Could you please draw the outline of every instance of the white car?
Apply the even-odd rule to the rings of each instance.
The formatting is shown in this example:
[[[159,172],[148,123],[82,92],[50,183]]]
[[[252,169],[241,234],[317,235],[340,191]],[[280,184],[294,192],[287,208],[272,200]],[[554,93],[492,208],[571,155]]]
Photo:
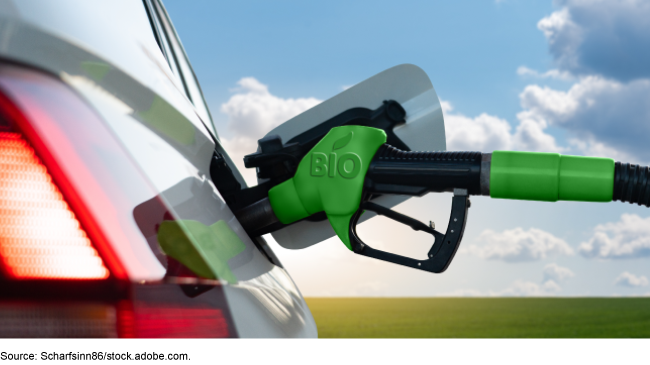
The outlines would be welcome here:
[[[115,0],[99,2],[80,0],[7,0],[0,2],[0,337],[317,337],[316,323],[295,284],[262,237],[250,237],[243,229],[213,182],[211,172],[230,171],[235,183],[246,185],[222,147],[196,77],[163,5],[157,0]]]

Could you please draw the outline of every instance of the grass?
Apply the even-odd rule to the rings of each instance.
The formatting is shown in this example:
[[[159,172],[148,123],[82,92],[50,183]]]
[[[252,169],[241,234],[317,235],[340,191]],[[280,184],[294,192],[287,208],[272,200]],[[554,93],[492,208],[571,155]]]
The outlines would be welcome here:
[[[305,298],[317,323],[320,338],[604,338],[650,337],[650,298]]]

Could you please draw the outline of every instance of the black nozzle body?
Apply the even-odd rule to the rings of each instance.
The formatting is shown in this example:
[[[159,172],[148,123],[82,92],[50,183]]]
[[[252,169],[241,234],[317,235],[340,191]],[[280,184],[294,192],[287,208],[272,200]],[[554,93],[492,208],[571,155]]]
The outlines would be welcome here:
[[[485,159],[485,155],[479,152],[425,152],[403,151],[386,144],[380,148],[371,162],[365,180],[366,191],[379,194],[400,194],[420,196],[428,192],[434,192],[453,191],[453,189],[465,189],[472,195],[489,194],[489,188],[481,187],[481,162]]]

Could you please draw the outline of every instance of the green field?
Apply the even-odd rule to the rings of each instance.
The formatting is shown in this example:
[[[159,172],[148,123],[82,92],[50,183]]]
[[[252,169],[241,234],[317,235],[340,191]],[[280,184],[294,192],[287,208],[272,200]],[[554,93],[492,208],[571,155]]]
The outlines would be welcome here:
[[[650,298],[305,298],[318,325],[319,337],[324,338],[551,338],[587,338],[602,337],[609,338],[650,337]]]

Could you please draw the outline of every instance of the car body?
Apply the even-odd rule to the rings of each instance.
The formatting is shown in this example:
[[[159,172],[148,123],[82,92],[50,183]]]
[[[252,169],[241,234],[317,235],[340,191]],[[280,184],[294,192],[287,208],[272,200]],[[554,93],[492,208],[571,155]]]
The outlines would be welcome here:
[[[162,4],[157,0],[115,0],[108,2],[30,0],[26,1],[5,0],[0,3],[0,148],[6,156],[25,155],[25,160],[0,159],[0,337],[317,337],[316,324],[299,290],[263,238],[250,236],[245,232],[213,183],[210,168],[216,157],[226,164],[242,187],[245,183],[222,147],[198,83],[180,41]],[[49,190],[50,206],[38,199]],[[75,240],[60,233],[67,226]],[[32,170],[43,178],[24,177]]]

